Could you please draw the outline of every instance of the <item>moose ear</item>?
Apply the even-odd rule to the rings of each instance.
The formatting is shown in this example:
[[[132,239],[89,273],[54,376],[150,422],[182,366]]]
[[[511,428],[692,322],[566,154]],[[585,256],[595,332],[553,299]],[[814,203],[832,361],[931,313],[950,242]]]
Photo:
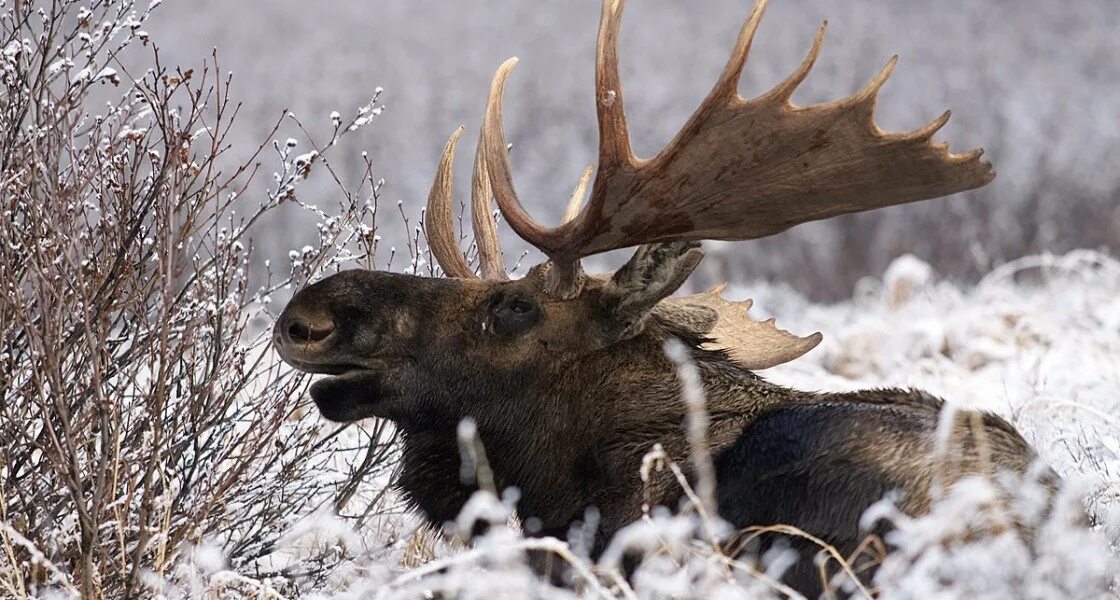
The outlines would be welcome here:
[[[658,302],[674,293],[687,279],[704,257],[698,241],[676,241],[641,245],[625,265],[617,271],[606,285],[603,291],[618,301],[615,310],[616,314],[628,316],[642,315],[652,309]]]

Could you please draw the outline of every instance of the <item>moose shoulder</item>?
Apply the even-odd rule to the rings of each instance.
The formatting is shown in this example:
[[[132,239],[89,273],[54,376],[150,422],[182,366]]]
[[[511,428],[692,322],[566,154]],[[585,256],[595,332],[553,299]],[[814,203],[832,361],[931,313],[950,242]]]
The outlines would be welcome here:
[[[860,543],[859,515],[887,493],[898,493],[902,509],[917,515],[927,509],[934,480],[1000,471],[1024,475],[1036,456],[1018,433],[999,417],[960,412],[947,430],[949,453],[937,451],[941,401],[922,392],[889,389],[837,394],[806,393],[771,384],[752,372],[789,361],[815,347],[820,335],[801,338],[747,316],[746,306],[724,300],[718,292],[671,298],[703,258],[697,240],[761,238],[810,220],[916,201],[981,186],[994,176],[977,151],[957,155],[929,140],[946,118],[909,133],[884,133],[870,120],[875,98],[893,63],[856,95],[826,104],[794,108],[788,100],[819,52],[823,29],[801,67],[778,87],[748,102],[737,95],[737,82],[766,2],[755,6],[720,80],[671,144],[651,160],[631,154],[617,70],[616,44],[622,5],[618,0],[605,0],[597,49],[596,76],[600,137],[599,168],[587,204],[582,205],[590,170],[571,197],[564,224],[551,230],[530,219],[514,191],[501,119],[502,88],[513,62],[504,63],[494,79],[476,154],[472,194],[472,220],[482,276],[468,263],[453,232],[451,171],[459,130],[447,144],[428,202],[427,233],[433,254],[448,277],[430,278],[371,271],[345,271],[304,288],[295,296],[276,323],[275,344],[284,361],[303,371],[326,374],[310,391],[323,416],[340,422],[378,416],[396,422],[402,434],[404,467],[398,485],[434,525],[455,518],[473,490],[461,480],[457,424],[469,416],[477,425],[497,486],[520,488],[519,513],[540,534],[561,536],[592,507],[600,512],[597,549],[617,530],[640,516],[643,500],[675,507],[682,492],[674,480],[653,480],[646,489],[638,476],[642,458],[656,444],[687,466],[686,409],[675,367],[663,351],[669,339],[683,343],[695,364],[706,398],[720,514],[737,527],[788,523],[848,553]],[[515,232],[549,256],[520,280],[508,280],[501,259],[491,197]],[[611,275],[587,275],[578,263],[585,255],[637,245],[631,260]],[[811,557],[817,548],[793,543],[804,557],[785,577],[796,588],[811,593],[822,586]]]

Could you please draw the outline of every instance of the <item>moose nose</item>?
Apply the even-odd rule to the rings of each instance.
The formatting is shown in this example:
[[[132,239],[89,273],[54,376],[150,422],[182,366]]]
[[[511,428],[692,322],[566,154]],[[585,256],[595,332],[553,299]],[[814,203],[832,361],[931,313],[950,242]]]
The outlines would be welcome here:
[[[288,341],[303,344],[320,342],[330,337],[336,327],[331,319],[314,320],[303,317],[292,316],[282,329]]]

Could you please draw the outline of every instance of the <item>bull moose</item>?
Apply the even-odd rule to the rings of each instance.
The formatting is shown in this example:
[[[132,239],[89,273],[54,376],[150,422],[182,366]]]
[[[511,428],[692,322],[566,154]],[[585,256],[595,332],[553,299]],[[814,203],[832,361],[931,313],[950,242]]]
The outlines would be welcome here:
[[[460,247],[454,228],[451,176],[460,127],[446,144],[429,197],[425,225],[430,251],[447,277],[435,278],[366,270],[346,270],[301,289],[284,310],[275,327],[275,345],[284,360],[300,371],[328,375],[312,384],[310,394],[324,417],[343,423],[376,416],[394,421],[401,433],[403,461],[398,487],[432,524],[439,525],[455,517],[475,488],[461,479],[457,426],[466,417],[475,420],[497,486],[520,488],[517,513],[539,525],[534,534],[561,536],[592,507],[600,513],[596,552],[620,528],[640,517],[643,501],[675,507],[683,494],[674,480],[639,481],[640,462],[655,443],[691,470],[682,386],[664,347],[671,338],[683,343],[699,375],[709,415],[707,437],[715,467],[717,512],[733,526],[791,524],[848,553],[861,541],[860,513],[888,493],[897,493],[902,510],[918,515],[929,508],[931,487],[948,460],[936,450],[941,400],[921,391],[882,389],[848,393],[806,393],[770,383],[753,372],[790,361],[813,349],[821,335],[799,337],[748,316],[749,304],[726,301],[717,289],[698,295],[672,296],[702,260],[699,240],[742,240],[766,237],[808,221],[938,197],[986,185],[995,175],[978,150],[957,154],[931,141],[950,113],[912,132],[883,132],[872,121],[877,94],[895,65],[895,58],[859,92],[840,100],[801,107],[789,101],[821,51],[823,24],[801,66],[779,85],[750,101],[737,94],[738,81],[767,1],[755,5],[717,82],[671,143],[653,158],[636,158],[630,146],[616,54],[623,0],[604,0],[596,52],[596,106],[600,139],[597,172],[586,204],[590,166],[568,202],[562,225],[546,229],[528,215],[515,191],[502,121],[503,87],[517,59],[504,62],[493,79],[475,156],[471,209],[480,276]],[[1023,475],[1037,456],[1011,425],[995,415],[961,412],[950,432],[954,478],[997,470]],[[510,279],[503,265],[491,199],[514,232],[548,256],[520,279]],[[791,541],[804,558],[785,575],[785,582],[809,594],[822,588],[821,576],[810,558],[817,546]],[[580,258],[627,246],[638,248],[626,264],[609,275],[586,274]]]

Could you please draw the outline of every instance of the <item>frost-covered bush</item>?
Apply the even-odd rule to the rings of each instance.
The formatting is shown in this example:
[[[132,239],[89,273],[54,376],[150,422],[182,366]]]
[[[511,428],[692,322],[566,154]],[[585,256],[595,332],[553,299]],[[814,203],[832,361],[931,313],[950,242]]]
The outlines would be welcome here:
[[[361,254],[362,241],[374,242],[367,203],[353,200],[284,273],[251,273],[251,235],[268,212],[295,199],[294,188],[327,149],[298,155],[295,141],[272,146],[282,164],[268,196],[259,202],[236,202],[269,150],[263,144],[232,159],[229,136],[238,105],[215,56],[193,69],[165,64],[145,26],[158,0],[142,6],[132,0],[0,2],[0,435],[0,597],[39,597],[50,591],[86,598],[136,597],[190,588],[199,572],[230,567],[261,579],[298,573],[303,581],[315,581],[347,554],[336,545],[296,548],[281,537],[304,515],[324,507],[356,526],[370,521],[386,506],[374,482],[393,466],[384,424],[342,428],[305,417],[304,381],[278,365],[269,351],[269,293]],[[366,177],[365,194],[376,201],[376,182]],[[330,146],[347,128],[337,122]],[[353,120],[369,119],[375,107],[368,107]]]

